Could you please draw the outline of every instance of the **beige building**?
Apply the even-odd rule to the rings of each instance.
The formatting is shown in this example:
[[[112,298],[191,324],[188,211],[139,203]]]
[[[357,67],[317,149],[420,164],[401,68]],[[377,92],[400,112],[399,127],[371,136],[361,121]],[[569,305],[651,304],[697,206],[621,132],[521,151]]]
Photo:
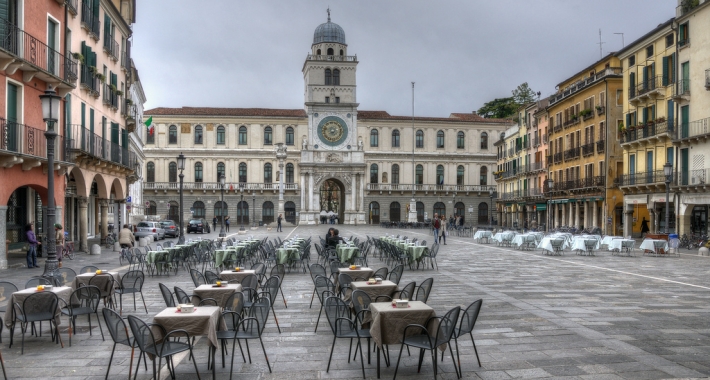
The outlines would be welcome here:
[[[179,220],[177,156],[181,153],[188,157],[184,172],[184,217],[221,218],[221,191],[217,180],[222,173],[226,179],[224,216],[230,216],[231,226],[273,222],[281,212],[289,223],[321,223],[322,214],[332,211],[340,223],[352,224],[421,221],[432,217],[434,213],[463,216],[467,223],[487,224],[490,218],[490,190],[496,189],[492,174],[497,155],[492,143],[512,123],[508,120],[485,119],[473,113],[451,113],[448,118],[395,116],[383,111],[363,111],[358,109],[356,84],[357,56],[349,54],[343,29],[329,20],[316,29],[310,53],[303,65],[305,92],[303,109],[207,108],[158,108],[145,111],[145,117],[153,116],[154,134],[146,136],[144,200],[149,206],[148,213]]]

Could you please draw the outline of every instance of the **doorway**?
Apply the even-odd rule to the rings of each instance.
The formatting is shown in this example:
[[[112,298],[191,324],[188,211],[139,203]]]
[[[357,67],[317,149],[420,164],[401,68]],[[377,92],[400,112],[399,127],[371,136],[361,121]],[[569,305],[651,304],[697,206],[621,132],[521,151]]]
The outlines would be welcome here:
[[[345,201],[344,186],[340,181],[333,179],[329,179],[324,181],[320,188],[320,211],[330,214],[332,211],[332,214],[335,218],[337,224],[342,224],[344,220],[344,207]]]

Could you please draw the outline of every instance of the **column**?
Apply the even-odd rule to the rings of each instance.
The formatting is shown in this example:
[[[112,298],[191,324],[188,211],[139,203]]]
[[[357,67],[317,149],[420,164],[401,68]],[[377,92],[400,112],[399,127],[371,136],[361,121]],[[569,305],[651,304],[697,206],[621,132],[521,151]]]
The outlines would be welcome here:
[[[590,204],[592,208],[592,222],[590,225],[592,226],[601,228],[603,224],[599,222],[598,216],[598,212],[597,201],[594,201],[590,203]]]
[[[574,226],[575,228],[579,229],[581,225],[581,219],[580,206],[580,202],[575,202],[574,205],[575,209],[575,213]]]
[[[90,252],[88,245],[88,198],[84,197],[78,197],[77,200],[78,204],[79,220],[79,250],[85,252]]]
[[[629,211],[625,211],[624,232],[624,237],[628,237],[632,235],[633,212],[633,211],[634,210],[627,210]]]
[[[658,229],[656,217],[655,207],[651,207],[647,210],[649,211],[650,221],[649,221],[651,233],[658,233]]]
[[[350,199],[351,197],[350,208],[351,212],[355,212],[357,203],[356,198],[357,189],[356,184],[356,177],[354,176],[352,177],[351,178],[351,192]],[[357,222],[352,222],[355,223]]]
[[[108,234],[108,199],[99,199],[100,213],[100,228],[101,242],[104,242]],[[114,220],[114,228],[116,231],[120,231],[120,226],[116,226]],[[118,214],[118,206],[116,212],[113,214],[115,218]]]
[[[8,269],[7,254],[7,244],[5,244],[7,238],[6,233],[7,212],[8,206],[0,206],[0,259],[0,269]]]
[[[582,209],[584,216],[582,220],[581,221],[581,225],[585,228],[587,228],[592,224],[588,221],[590,220],[589,203],[589,202],[585,200],[582,204]]]
[[[305,193],[306,189],[305,174],[303,173],[299,173],[301,181],[300,182],[300,212],[302,212],[306,210],[307,209]]]
[[[567,224],[567,203],[562,203],[557,205],[561,207],[562,214],[561,219],[558,225],[558,227],[560,227],[566,224]]]
[[[313,198],[314,193],[313,189],[314,183],[313,173],[307,173],[308,177],[308,210],[310,211],[314,211],[313,206],[314,199]]]

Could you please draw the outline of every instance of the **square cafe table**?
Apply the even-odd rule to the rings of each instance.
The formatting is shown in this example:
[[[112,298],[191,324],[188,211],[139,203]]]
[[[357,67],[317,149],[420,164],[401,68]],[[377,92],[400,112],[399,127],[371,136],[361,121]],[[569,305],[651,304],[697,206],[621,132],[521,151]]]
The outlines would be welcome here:
[[[347,274],[354,280],[358,279],[358,278],[366,280],[374,276],[374,271],[372,268],[364,267],[359,268],[361,269],[340,268],[339,273]],[[337,286],[337,280],[336,283]]]
[[[232,270],[227,270],[220,272],[219,276],[221,280],[225,281],[229,281],[236,280],[240,282],[248,275],[251,274],[255,274],[255,270],[240,270],[239,272],[235,272]]]
[[[383,280],[380,284],[370,284],[366,281],[353,281],[351,284],[351,288],[353,291],[358,290],[364,291],[371,299],[374,302],[377,296],[382,295],[391,296],[397,289],[397,284],[391,281],[387,280]]]
[[[11,327],[14,317],[14,303],[18,303],[22,307],[24,300],[31,295],[39,292],[35,287],[25,289],[14,292],[11,296],[6,309],[4,322],[7,327]],[[51,292],[56,294],[59,300],[64,300],[64,301],[68,303],[72,293],[72,288],[68,286],[62,287],[52,287],[51,289],[42,291],[43,292]],[[61,313],[62,302],[59,301],[55,313],[55,321],[56,325],[62,324],[60,319]]]
[[[101,290],[108,289],[110,294],[113,295],[114,291],[114,282],[108,282],[112,277],[119,285],[121,281],[121,277],[118,272],[110,271],[103,271],[99,276],[95,273],[83,273],[76,276],[74,281],[72,285],[73,290],[77,289],[81,286],[85,286],[92,285],[96,286]],[[96,280],[91,280],[96,277]],[[111,277],[107,276],[110,275]]]
[[[286,264],[290,261],[299,258],[298,253],[299,255],[299,248],[278,248],[276,253],[277,257],[278,264]]]
[[[198,296],[202,299],[212,298],[215,299],[220,307],[225,307],[228,299],[232,294],[242,291],[242,286],[239,284],[224,284],[220,287],[217,287],[213,284],[203,284],[194,289],[193,295]],[[197,297],[193,297],[192,302],[196,305],[200,303]]]
[[[343,244],[339,244],[336,248],[336,253],[339,258],[341,263],[345,263],[346,262],[352,264],[354,258],[359,255],[359,248],[356,246],[351,246]]]

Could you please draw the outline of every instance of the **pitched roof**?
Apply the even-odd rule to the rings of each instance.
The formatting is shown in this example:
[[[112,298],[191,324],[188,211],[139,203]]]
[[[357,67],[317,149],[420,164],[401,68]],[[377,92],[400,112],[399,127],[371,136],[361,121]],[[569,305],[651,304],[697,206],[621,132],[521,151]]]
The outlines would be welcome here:
[[[513,121],[506,119],[492,119],[484,118],[474,113],[451,113],[449,117],[423,117],[401,116],[391,115],[385,111],[366,111],[358,110],[358,120],[410,120],[421,121],[444,122],[467,122],[490,123],[510,123]]]

